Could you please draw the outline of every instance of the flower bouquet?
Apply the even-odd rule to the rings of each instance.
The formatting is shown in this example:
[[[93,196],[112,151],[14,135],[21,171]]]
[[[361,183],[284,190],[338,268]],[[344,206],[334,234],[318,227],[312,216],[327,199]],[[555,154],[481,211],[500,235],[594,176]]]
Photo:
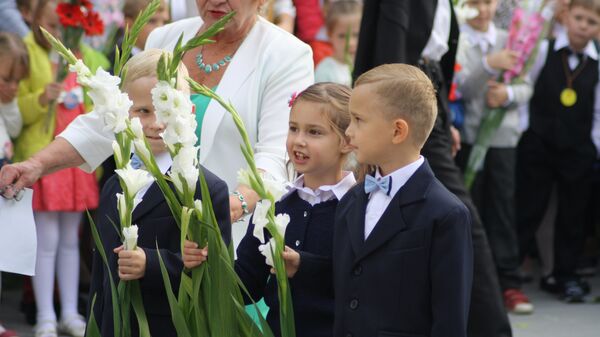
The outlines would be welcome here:
[[[536,57],[538,46],[549,31],[552,11],[549,0],[532,0],[528,1],[522,1],[514,11],[506,48],[518,52],[518,62],[514,68],[499,75],[499,82],[510,84],[522,82],[524,77],[529,71]],[[469,156],[464,175],[466,187],[471,188],[477,173],[481,169],[492,138],[502,122],[506,112],[506,108],[495,108],[486,110],[480,126],[471,152]]]

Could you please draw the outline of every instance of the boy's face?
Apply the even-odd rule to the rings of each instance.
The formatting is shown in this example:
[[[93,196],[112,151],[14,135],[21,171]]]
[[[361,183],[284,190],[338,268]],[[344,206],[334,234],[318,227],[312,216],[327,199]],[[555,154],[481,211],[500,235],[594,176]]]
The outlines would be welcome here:
[[[392,140],[395,132],[394,121],[386,116],[382,104],[375,99],[378,95],[371,88],[372,85],[366,84],[354,88],[350,100],[351,123],[345,133],[349,138],[350,144],[353,148],[358,162],[362,164],[381,166],[385,163],[391,154],[391,150],[393,146]]]
[[[140,33],[136,42],[136,46],[141,49],[144,49],[147,39],[151,32],[155,29],[164,26],[169,20],[169,13],[167,10],[166,3],[163,1],[161,6],[157,12],[153,15],[145,26],[141,29]],[[131,28],[136,18],[126,18],[124,23]]]
[[[357,14],[347,15],[343,15],[338,18],[336,23],[333,27],[331,32],[329,32],[329,39],[332,44],[334,53],[334,58],[341,62],[345,62],[346,34],[350,33],[348,53],[353,63],[355,58],[360,28],[361,16],[358,12]]]
[[[573,6],[568,13],[566,23],[570,46],[579,51],[585,48],[589,41],[596,37],[600,32],[600,15],[589,9],[579,6]]]
[[[477,17],[467,20],[467,22],[470,26],[476,30],[481,31],[487,31],[490,23],[493,19],[495,15],[497,6],[497,0],[470,0],[466,2],[467,6],[477,9],[479,13]]]
[[[149,144],[153,154],[164,153],[167,149],[165,143],[160,135],[165,129],[165,125],[157,122],[152,99],[151,91],[158,82],[155,77],[143,77],[126,84],[125,91],[133,103],[129,113],[129,118],[139,117],[142,125],[144,134]]]
[[[48,1],[44,7],[43,12],[40,18],[38,23],[40,27],[44,28],[46,30],[55,37],[59,38],[61,37],[60,32],[60,26],[59,17],[56,11],[56,2]]]
[[[286,145],[288,154],[295,168],[299,173],[320,178],[338,170],[341,165],[341,160],[344,144],[340,139],[339,135],[333,130],[326,117],[320,110],[320,104],[316,103],[308,102],[298,99],[291,110],[290,116],[288,133]]]

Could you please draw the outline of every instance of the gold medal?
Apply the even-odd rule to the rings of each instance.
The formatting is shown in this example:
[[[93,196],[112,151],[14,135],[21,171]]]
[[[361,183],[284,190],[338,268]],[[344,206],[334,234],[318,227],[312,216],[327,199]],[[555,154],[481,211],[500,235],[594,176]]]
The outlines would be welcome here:
[[[575,90],[571,88],[566,88],[561,92],[560,96],[560,100],[564,107],[570,107],[574,105],[577,101],[577,94]]]

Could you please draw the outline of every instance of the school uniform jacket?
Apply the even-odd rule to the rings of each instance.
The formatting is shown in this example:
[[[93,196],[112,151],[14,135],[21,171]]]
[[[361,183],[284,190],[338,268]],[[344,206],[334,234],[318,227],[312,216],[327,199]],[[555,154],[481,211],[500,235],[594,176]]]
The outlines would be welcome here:
[[[371,233],[365,241],[365,212],[369,197],[364,191],[364,184],[359,184],[346,194],[339,203],[336,215],[333,252],[333,270],[335,297],[335,337],[466,337],[473,267],[470,214],[466,207],[435,178],[426,160],[394,197]]]
[[[143,201],[135,208],[132,217],[132,223],[138,225],[138,246],[144,250],[146,257],[146,268],[144,277],[139,280],[142,298],[152,336],[177,336],[171,320],[171,315],[158,259],[159,251],[170,277],[174,293],[177,294],[183,265],[180,248],[180,231],[162,193],[157,184],[153,183],[143,197]],[[102,190],[100,203],[96,217],[96,225],[106,253],[115,285],[118,283],[117,255],[112,250],[122,244],[113,225],[119,227],[116,193],[123,193],[115,174],[107,182]],[[108,273],[98,251],[102,247],[97,247],[94,253],[92,275],[89,296],[90,300],[96,295],[94,314],[103,337],[114,336],[111,293]],[[228,190],[225,182],[204,168],[204,171],[215,213],[224,240],[227,245],[231,240],[231,231]],[[196,198],[202,199],[199,185],[196,190]],[[137,331],[137,324],[132,313],[132,327]],[[138,335],[134,330],[132,336]],[[88,307],[88,317],[91,311]]]

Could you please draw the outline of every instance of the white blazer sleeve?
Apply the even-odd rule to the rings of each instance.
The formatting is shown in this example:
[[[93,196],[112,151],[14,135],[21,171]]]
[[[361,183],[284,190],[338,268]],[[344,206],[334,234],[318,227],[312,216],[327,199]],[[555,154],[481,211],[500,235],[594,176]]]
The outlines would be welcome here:
[[[298,48],[288,48],[284,51],[271,53],[266,61],[270,68],[260,103],[258,115],[258,135],[254,150],[257,167],[267,172],[277,179],[288,180],[285,162],[285,146],[289,124],[289,100],[293,93],[298,93],[314,83],[314,78],[312,52],[308,46],[297,44]]]
[[[69,124],[69,126],[60,134],[56,137],[61,137],[68,141],[78,152],[86,162],[79,167],[83,170],[91,173],[98,167],[113,153],[112,146],[112,142],[115,138],[111,130],[104,130],[104,123],[99,114],[92,110],[91,112],[79,116]]]

